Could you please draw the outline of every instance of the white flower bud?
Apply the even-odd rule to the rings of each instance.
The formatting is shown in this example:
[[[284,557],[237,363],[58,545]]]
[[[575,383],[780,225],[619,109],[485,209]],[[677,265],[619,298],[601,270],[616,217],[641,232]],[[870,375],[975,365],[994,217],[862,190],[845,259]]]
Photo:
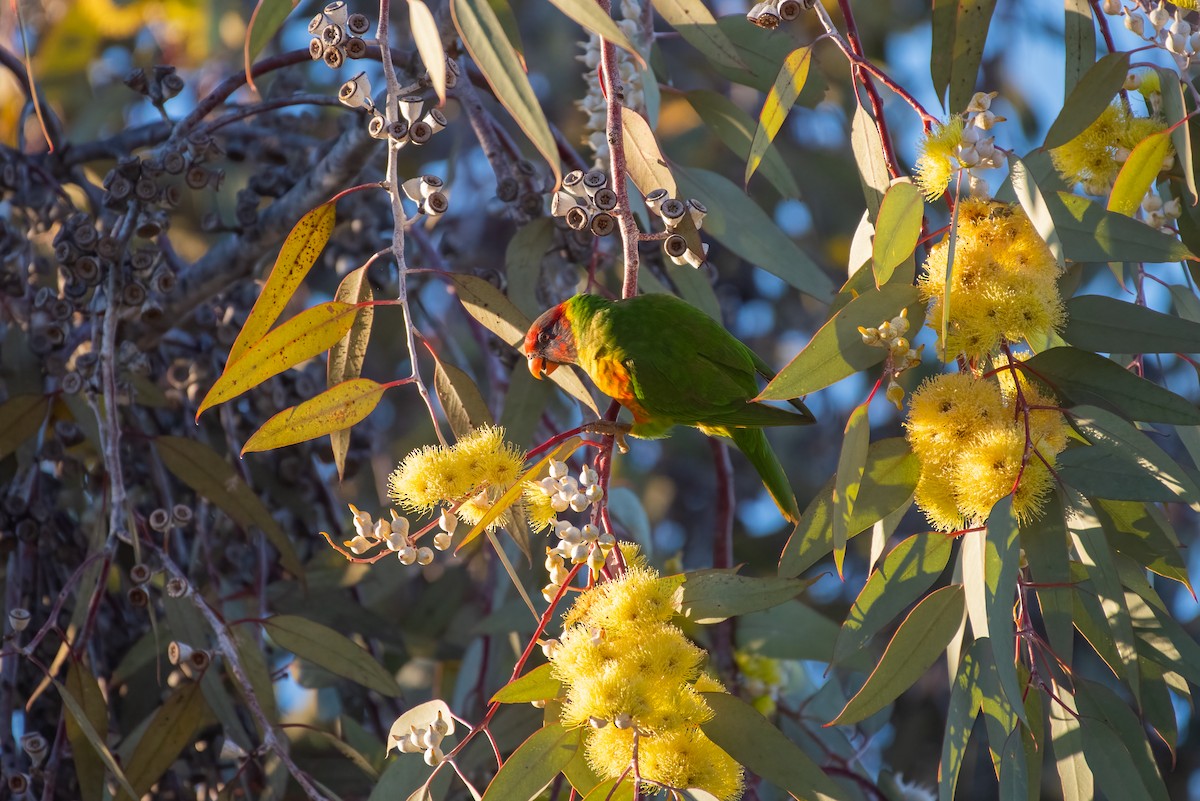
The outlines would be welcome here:
[[[550,501],[552,509],[557,513],[565,512],[569,506],[569,500],[560,494],[557,493],[552,496]]]
[[[450,730],[450,724],[443,716],[441,710],[438,710],[436,718],[430,725],[431,730],[436,731],[439,735],[444,737]]]
[[[1161,171],[1170,171],[1175,164],[1175,158],[1174,154],[1170,154],[1163,159],[1161,167]]]
[[[562,530],[559,534],[562,541],[573,545],[581,541],[582,537],[581,531],[573,525],[569,525]]]
[[[373,542],[364,536],[360,535],[353,538],[350,542],[348,546],[351,552],[356,555],[360,555],[373,548]]]
[[[1151,24],[1157,32],[1166,26],[1169,22],[1171,18],[1164,5],[1160,0],[1157,6],[1149,12],[1148,17]]]
[[[608,721],[605,719],[594,716],[590,716],[588,719],[589,726],[595,729],[602,729],[607,725]]]
[[[558,594],[559,589],[561,585],[547,584],[541,591],[542,596],[547,603],[553,603]]]
[[[599,547],[595,547],[588,556],[587,564],[589,569],[594,573],[599,573],[605,565],[606,559],[603,549]]]
[[[620,713],[615,716],[612,722],[615,727],[622,730],[631,728],[633,725],[632,717],[627,713]]]
[[[440,532],[433,536],[433,542],[434,548],[439,551],[444,551],[450,548],[454,537],[448,532]]]
[[[978,154],[972,146],[959,146],[957,153],[957,158],[962,165],[969,168],[975,166],[979,163],[979,158]]]
[[[443,509],[439,518],[439,527],[445,532],[453,534],[459,522],[457,517],[447,509]]]
[[[596,541],[598,545],[607,550],[613,547],[616,542],[615,536],[608,532],[603,532],[598,536]]]
[[[410,733],[399,737],[396,744],[396,748],[402,753],[417,753],[423,750],[419,743],[420,739],[420,733],[414,727]]]
[[[411,566],[417,561],[417,550],[410,545],[406,545],[397,551],[399,561],[406,566]]]
[[[580,564],[586,561],[589,555],[591,548],[589,544],[585,543],[579,543],[571,547],[570,557],[573,564]]]
[[[1176,198],[1166,202],[1163,206],[1162,212],[1171,219],[1177,219],[1181,216],[1182,210],[1180,200]]]
[[[549,551],[544,563],[545,568],[548,572],[563,566],[564,562],[562,556],[554,551]]]
[[[896,334],[902,336],[906,334],[910,327],[910,324],[907,318],[907,311],[905,308],[900,315],[891,319],[890,324]]]
[[[425,763],[431,767],[435,767],[443,761],[444,755],[439,746],[434,746],[429,748],[425,751],[424,758]]]
[[[1131,153],[1131,152],[1128,148],[1120,147],[1116,147],[1114,150],[1114,154],[1113,158],[1116,163],[1123,164],[1127,161]]]
[[[444,736],[431,726],[423,731],[422,736],[422,744],[425,749],[439,747]]]
[[[1125,11],[1124,22],[1125,27],[1139,37],[1144,37],[1144,32],[1145,20],[1142,15],[1135,11],[1133,12]]]
[[[551,460],[549,467],[549,475],[553,478],[560,479],[568,475],[568,467],[565,462],[556,460]]]
[[[881,340],[879,330],[873,327],[864,328],[860,327],[860,333],[862,337],[863,343],[869,346],[874,346],[879,344]]]
[[[886,321],[877,328],[878,335],[881,340],[889,340],[893,338],[894,334],[890,322]]]
[[[961,140],[963,144],[973,145],[984,137],[984,132],[978,127],[972,125],[964,128]]]
[[[585,496],[589,501],[594,503],[600,501],[604,496],[604,491],[599,484],[594,484],[586,488]]]
[[[389,520],[381,518],[375,524],[372,534],[372,538],[378,540],[385,540],[389,538],[392,532],[392,527]]]
[[[1122,7],[1120,0],[1103,0],[1102,8],[1105,14],[1110,15],[1116,15],[1121,13]]]
[[[1163,206],[1163,202],[1160,197],[1152,192],[1148,192],[1141,203],[1141,207],[1148,212],[1159,211]]]
[[[583,540],[589,542],[595,542],[598,538],[600,532],[597,526],[589,523],[582,528],[581,533]]]
[[[569,576],[569,570],[561,563],[549,571],[549,578],[551,583],[560,586],[566,582]]]
[[[596,471],[588,465],[584,465],[580,472],[579,483],[586,487],[595,484],[598,479],[598,475]]]
[[[1168,32],[1164,39],[1164,44],[1167,50],[1172,53],[1178,55],[1182,55],[1186,53],[1187,45],[1187,39],[1178,33]]]
[[[417,551],[416,561],[419,565],[424,566],[428,565],[434,560],[434,553],[430,548],[422,546]]]
[[[582,493],[575,493],[571,498],[570,505],[573,510],[577,512],[582,512],[588,508],[590,502],[587,496]]]
[[[573,477],[567,476],[559,479],[558,484],[559,490],[565,494],[571,495],[577,491],[579,484]]]
[[[1124,81],[1123,88],[1127,91],[1135,91],[1140,87],[1141,81],[1141,76],[1140,71],[1135,70],[1128,71]]]

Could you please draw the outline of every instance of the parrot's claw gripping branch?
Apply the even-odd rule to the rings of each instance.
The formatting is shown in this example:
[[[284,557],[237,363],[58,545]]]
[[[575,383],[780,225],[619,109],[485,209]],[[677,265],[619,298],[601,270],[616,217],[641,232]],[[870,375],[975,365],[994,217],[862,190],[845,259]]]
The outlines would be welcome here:
[[[627,454],[629,449],[626,439],[632,428],[631,424],[602,419],[586,425],[583,429],[585,433],[590,433],[602,436],[610,436],[614,438],[616,445],[622,454]]]

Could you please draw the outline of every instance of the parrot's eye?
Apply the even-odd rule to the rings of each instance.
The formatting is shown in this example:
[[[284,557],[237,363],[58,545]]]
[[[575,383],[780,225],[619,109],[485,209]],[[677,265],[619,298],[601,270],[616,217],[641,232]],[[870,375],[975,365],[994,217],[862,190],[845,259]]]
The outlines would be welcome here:
[[[538,341],[539,345],[545,345],[549,343],[550,339],[550,335],[548,331],[542,330],[538,335]]]

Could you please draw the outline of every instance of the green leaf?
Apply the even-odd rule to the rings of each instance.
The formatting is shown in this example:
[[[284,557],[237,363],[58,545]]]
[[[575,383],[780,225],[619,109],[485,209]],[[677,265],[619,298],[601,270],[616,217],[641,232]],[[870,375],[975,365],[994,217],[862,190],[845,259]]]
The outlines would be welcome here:
[[[1057,687],[1058,695],[1062,702],[1050,704],[1049,720],[1053,753],[1056,761],[1064,801],[1092,801],[1095,797],[1094,777],[1084,752],[1084,744],[1079,717],[1075,714],[1073,698],[1063,687]],[[1060,703],[1068,704],[1068,709],[1063,709]]]
[[[1089,741],[1094,742],[1105,753],[1114,755],[1114,760],[1106,760],[1106,767],[1124,773],[1131,762],[1132,771],[1124,779],[1135,781],[1140,778],[1141,791],[1126,798],[1144,798],[1150,801],[1170,801],[1142,724],[1138,717],[1112,690],[1098,683],[1080,679],[1076,685],[1076,697],[1081,717],[1087,719],[1084,723],[1084,736],[1085,752],[1090,752]],[[1120,784],[1110,784],[1106,776],[1109,770],[1101,770],[1094,760],[1088,759],[1101,779],[1106,796],[1121,797]]]
[[[1048,155],[1043,151],[1036,151],[1022,159],[1013,154],[1009,155],[1010,177],[1013,193],[1039,234],[1050,249],[1061,268],[1064,261],[1063,246],[1043,190],[1049,188],[1050,181],[1056,186],[1062,182]],[[1087,0],[1082,0],[1086,6]]]
[[[890,185],[891,176],[888,169],[882,141],[876,122],[869,111],[859,102],[856,106],[851,122],[851,147],[859,175],[866,203],[868,218],[873,224],[876,220],[882,201]]]
[[[563,13],[582,27],[628,52],[643,69],[646,65],[644,58],[609,14],[601,9],[600,5],[590,0],[549,0],[553,5],[560,9]]]
[[[498,17],[486,0],[451,0],[450,6],[452,18],[465,46],[499,101],[549,164],[557,185],[561,180],[561,169],[555,141],[545,116],[522,66],[522,60],[507,37]]]
[[[1020,719],[1028,725],[1023,704],[1023,689],[1018,679],[1014,655],[1015,633],[1013,613],[1020,562],[1019,532],[1012,510],[1012,496],[1008,495],[998,501],[989,513],[984,549],[985,590],[989,638],[991,641],[999,688]]]
[[[1191,591],[1186,564],[1178,546],[1159,521],[1150,512],[1145,503],[1096,499],[1091,504],[1113,549],[1134,559],[1142,566],[1161,576],[1181,583]]]
[[[363,304],[349,332],[329,350],[327,364],[327,387],[331,388],[343,382],[360,376],[373,325],[374,307],[368,304],[375,299],[366,275],[369,266],[365,265],[345,275],[339,286],[334,299],[345,303]],[[344,477],[345,459],[349,449],[350,435],[349,429],[330,433],[331,445],[340,481]]]
[[[1085,404],[1111,407],[1132,420],[1187,425],[1200,425],[1200,408],[1184,398],[1143,378],[1100,355],[1071,347],[1058,347],[1047,350],[1020,364],[1027,374],[1044,379],[1058,396],[1074,405]]]
[[[1059,474],[1064,482],[1087,494],[1115,500],[1178,500],[1195,504],[1200,498],[1200,490],[1189,475],[1164,451],[1134,426],[1116,415],[1096,407],[1082,406],[1071,410],[1071,424],[1093,445],[1069,448],[1058,456]]]
[[[674,171],[681,196],[698,198],[710,210],[704,221],[704,232],[747,261],[772,273],[792,286],[822,302],[828,302],[834,294],[833,283],[813,260],[788,237],[761,208],[736,185],[721,175],[701,169],[685,169],[677,167]]]
[[[535,732],[509,757],[489,784],[483,797],[485,801],[532,801],[544,790],[574,757],[580,745],[582,731],[577,729],[568,730],[557,724],[549,724]]]
[[[583,801],[633,801],[633,783],[631,779],[609,779],[598,785],[583,797]]]
[[[1064,42],[1066,53],[1064,82],[1066,94],[1069,94],[1095,62],[1096,50],[1095,22],[1089,0],[1065,0]]]
[[[45,395],[14,395],[0,405],[0,459],[4,458],[15,451],[22,443],[36,434],[46,420],[49,407],[49,400]]]
[[[760,112],[758,125],[748,154],[743,183],[749,185],[750,179],[761,164],[765,154],[780,129],[806,82],[811,62],[812,47],[801,47],[789,54],[780,70]]]
[[[1112,188],[1107,206],[1107,210],[1133,217],[1146,194],[1163,168],[1163,161],[1170,151],[1171,145],[1170,135],[1165,131],[1149,135],[1136,145],[1121,168]]]
[[[1047,133],[1044,143],[1046,149],[1056,148],[1069,142],[1080,134],[1098,118],[1124,84],[1130,62],[1130,52],[1110,53],[1100,59],[1086,72],[1070,92],[1061,110]]]
[[[938,99],[942,100],[949,88],[948,109],[954,112],[964,111],[974,93],[987,35],[997,0],[934,0],[932,23],[931,74]]]
[[[840,579],[843,575],[843,565],[849,525],[854,518],[854,506],[861,489],[870,440],[870,424],[868,414],[868,404],[864,403],[853,408],[846,425],[834,482],[833,495],[834,507],[832,525],[832,534],[834,561]]]
[[[269,542],[279,551],[282,566],[296,577],[303,577],[304,569],[291,541],[260,499],[221,456],[203,443],[181,437],[159,436],[154,441],[160,457],[168,470],[194,491],[212,502],[243,528],[258,527],[265,533]]]
[[[812,660],[826,662],[830,661],[838,631],[837,624],[801,601],[789,601],[776,607],[739,618],[736,629],[737,648],[775,659]],[[858,657],[851,657],[846,664],[858,670]],[[781,631],[789,633],[785,638],[778,635]]]
[[[348,429],[367,417],[377,406],[389,385],[359,378],[343,382],[298,405],[284,410],[272,416],[247,440],[241,452],[243,456],[247,453],[276,449]]]
[[[178,758],[208,716],[208,712],[199,683],[187,682],[174,691],[154,714],[126,763],[126,775],[135,792],[132,799],[141,799]]]
[[[525,703],[557,698],[561,692],[561,683],[552,676],[552,665],[544,664],[529,671],[524,675],[511,681],[493,695],[489,703]]]
[[[446,97],[446,55],[436,20],[428,7],[423,0],[408,0],[409,14],[409,28],[424,67],[440,104],[444,104]]]
[[[1171,753],[1172,761],[1177,758],[1178,734],[1178,723],[1169,686],[1164,678],[1165,668],[1149,660],[1143,658],[1140,663],[1140,671],[1142,683],[1142,709],[1148,723]]]
[[[237,397],[270,378],[333,347],[351,330],[360,307],[339,301],[321,303],[298,314],[249,346],[237,361],[227,362],[225,369],[209,390],[199,406],[196,417],[209,408]]]
[[[880,288],[867,290],[841,309],[817,331],[803,350],[769,382],[756,400],[784,400],[801,397],[882,362],[887,354],[887,349],[865,345],[858,327],[876,327],[882,322],[898,315],[901,310],[918,302],[918,290],[911,285],[887,284]],[[910,319],[921,319],[913,316],[910,311]]]
[[[713,719],[701,725],[704,734],[731,757],[752,772],[803,801],[830,801],[848,798],[839,786],[805,753],[749,704],[727,693],[705,692],[702,696],[714,713]]]
[[[951,585],[932,592],[914,608],[900,625],[875,669],[862,687],[829,725],[850,725],[864,720],[890,704],[919,679],[944,652],[961,625],[965,609],[965,596],[961,585]]]
[[[701,624],[716,624],[729,618],[771,608],[794,598],[812,584],[814,580],[801,580],[793,578],[764,577],[758,578],[738,575],[730,570],[714,569],[703,569],[682,574],[683,582],[673,597],[675,610],[693,622]]]
[[[674,177],[661,152],[649,123],[641,114],[627,107],[622,107],[622,126],[624,135],[629,176],[642,194],[647,195],[658,188],[667,189],[669,196],[675,196],[677,191]]]
[[[54,682],[54,688],[59,690],[59,696],[70,715],[67,719],[74,722],[79,734],[96,752],[122,789],[133,799],[139,799],[140,796],[127,777],[101,734],[91,722],[90,714],[95,712],[95,700],[85,697],[82,704],[62,682],[52,676],[49,680]],[[105,718],[107,723],[107,711]]]
[[[249,682],[249,688],[237,681],[226,664],[225,670],[240,695],[245,698],[252,692],[267,720],[272,723],[278,723],[279,713],[275,689],[263,647],[256,634],[247,627],[235,627],[230,630],[235,642],[235,646],[243,671]],[[261,723],[254,721],[261,735]]]
[[[265,336],[278,318],[321,253],[331,234],[335,223],[335,203],[327,202],[306,213],[295,225],[286,238],[268,278],[229,353],[227,364],[232,365]]]
[[[274,642],[284,649],[330,672],[353,681],[389,697],[398,697],[401,693],[393,676],[381,666],[369,652],[342,634],[324,625],[302,617],[289,615],[274,615],[263,622],[264,628]]]
[[[924,593],[944,571],[953,549],[953,538],[940,532],[925,532],[908,537],[894,547],[871,574],[848,613],[838,636],[832,661],[838,662],[860,649],[877,633]]]
[[[1033,581],[1039,585],[1035,589],[1049,643],[1066,667],[1070,668],[1074,651],[1073,626],[1073,594],[1069,564],[1069,546],[1065,515],[1060,492],[1055,492],[1047,498],[1041,517],[1033,521],[1028,521],[1021,526],[1021,544],[1026,556]]]
[[[685,97],[708,128],[742,161],[748,160],[757,122],[738,106],[722,94],[708,90],[698,89],[686,92]],[[784,197],[799,197],[800,190],[790,169],[772,142],[763,153],[759,171],[776,189]]]
[[[1023,801],[1028,798],[1030,787],[1029,766],[1027,762],[1022,728],[1010,733],[1003,745],[1000,763],[999,778],[999,797],[1004,800]]]
[[[299,4],[300,0],[258,0],[247,26],[247,52],[248,61],[256,58],[270,40],[279,30],[290,13]]]
[[[919,473],[919,463],[904,437],[895,437],[874,442],[869,446],[866,467],[853,518],[847,527],[848,537],[855,536],[911,501]],[[832,551],[833,483],[832,478],[814,498],[802,515],[801,521],[786,543],[780,557],[779,574],[786,577],[796,577]]]
[[[713,61],[735,69],[746,69],[745,65],[739,56],[737,48],[717,25],[717,21],[701,0],[651,0],[655,9],[669,25],[679,32],[684,39],[708,58]]]
[[[873,268],[877,287],[888,283],[897,267],[913,254],[921,234],[921,227],[924,214],[924,203],[919,189],[909,181],[900,181],[891,186],[884,197],[876,220],[873,247]]]
[[[1200,197],[1196,184],[1193,151],[1189,129],[1190,121],[1186,104],[1183,85],[1179,78],[1179,74],[1172,69],[1156,67],[1160,80],[1163,115],[1171,132],[1171,141],[1178,161],[1185,185],[1194,200]]]
[[[469,314],[512,347],[519,349],[532,322],[499,290],[484,279],[476,276],[454,273],[451,277],[456,286],[458,297]],[[588,407],[596,416],[600,415],[591,394],[572,368],[567,367],[554,371],[549,379]]]
[[[1131,262],[1162,263],[1194,258],[1189,250],[1176,236],[1166,234],[1138,220],[1107,210],[1101,205],[1079,196],[1062,191],[1045,194],[1046,203],[1062,244],[1064,257],[1077,262]]]
[[[1200,323],[1158,312],[1143,306],[1100,295],[1081,295],[1067,301],[1068,322],[1063,332],[1063,338],[1080,349],[1115,353],[1200,353]]]
[[[531,320],[541,312],[537,296],[544,258],[554,245],[556,233],[553,221],[546,216],[533,220],[519,228],[509,242],[505,252],[505,272],[507,279],[507,297]]]
[[[456,438],[460,439],[479,426],[492,423],[493,418],[480,391],[470,377],[460,369],[439,359],[436,363],[434,378],[434,388]]]
[[[981,708],[982,655],[987,653],[987,643],[982,640],[975,640],[968,646],[961,659],[958,670],[952,685],[942,746],[938,788],[940,801],[953,801],[957,784],[975,720]]]

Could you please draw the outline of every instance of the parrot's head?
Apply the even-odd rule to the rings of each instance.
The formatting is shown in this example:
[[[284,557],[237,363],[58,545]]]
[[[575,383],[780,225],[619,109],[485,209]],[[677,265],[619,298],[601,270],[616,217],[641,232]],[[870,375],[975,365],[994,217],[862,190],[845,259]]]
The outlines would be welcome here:
[[[559,304],[544,313],[533,322],[526,336],[522,349],[527,358],[530,372],[538,379],[550,374],[561,364],[575,363],[577,359],[575,335],[564,304]]]

